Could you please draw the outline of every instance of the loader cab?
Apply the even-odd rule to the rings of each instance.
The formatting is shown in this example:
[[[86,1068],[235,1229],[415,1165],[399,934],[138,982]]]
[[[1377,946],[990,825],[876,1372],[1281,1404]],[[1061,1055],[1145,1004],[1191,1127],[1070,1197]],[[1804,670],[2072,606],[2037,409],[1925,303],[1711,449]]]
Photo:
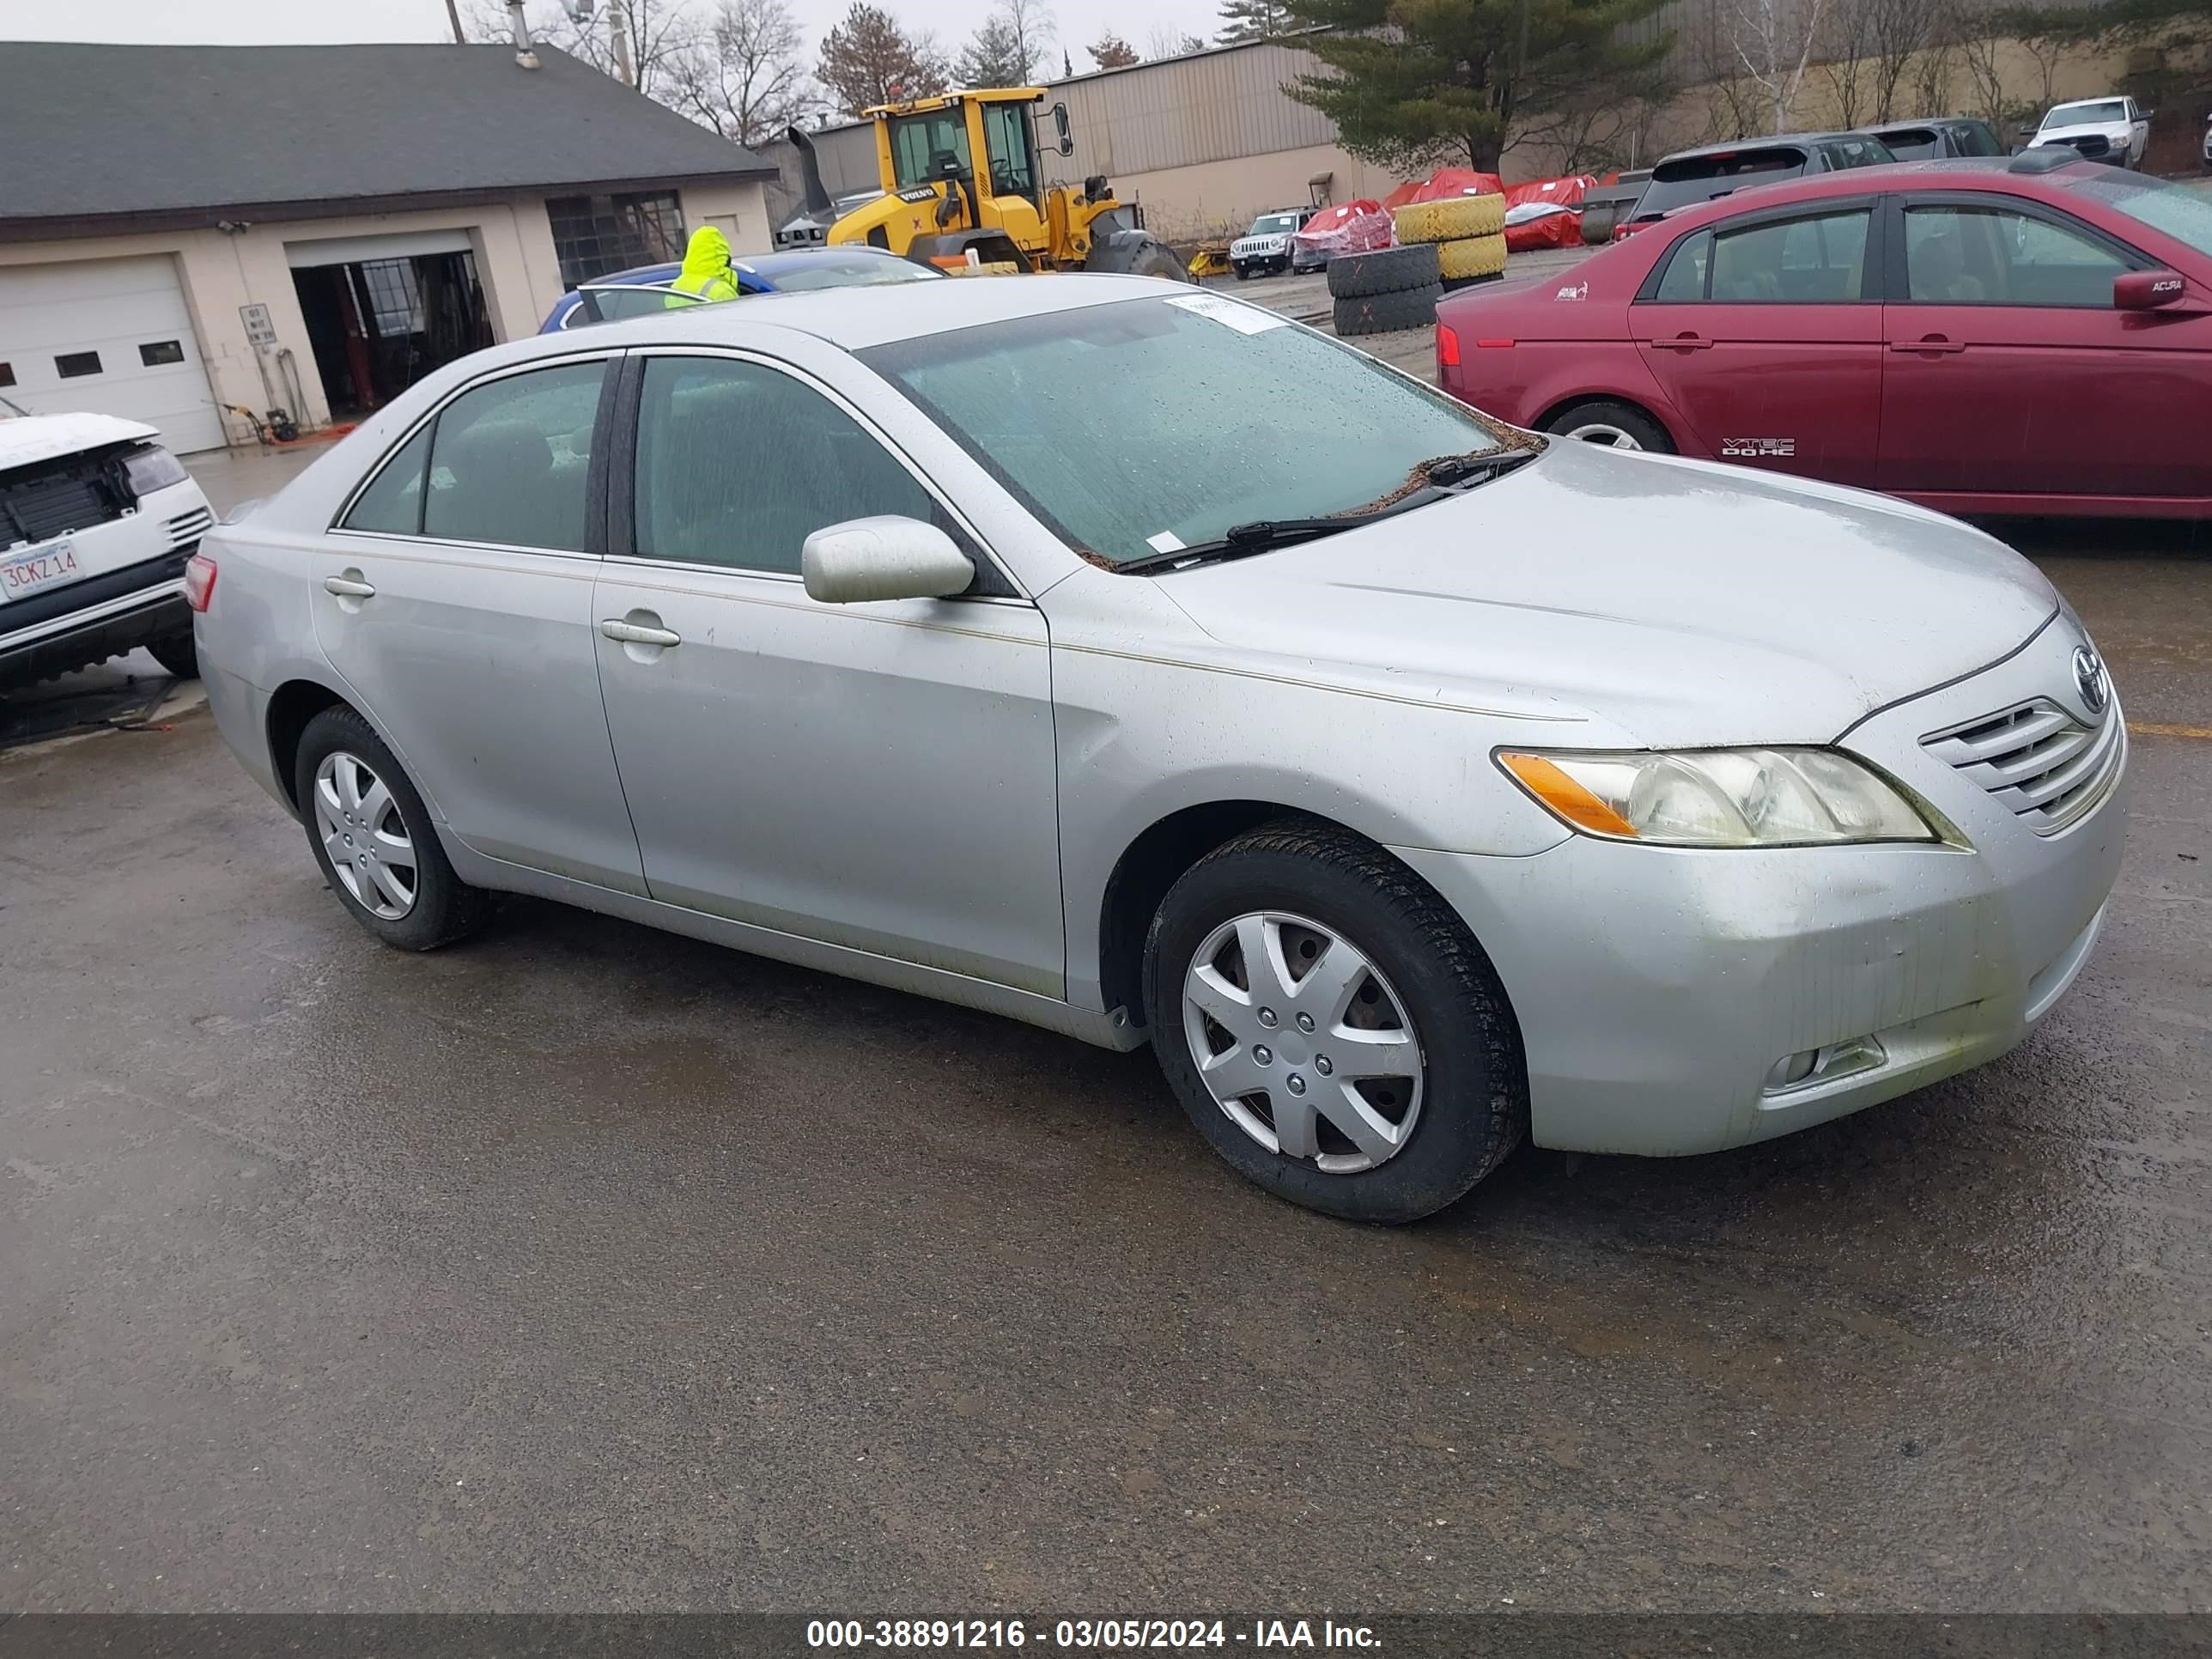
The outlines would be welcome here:
[[[879,171],[896,191],[945,185],[974,204],[980,228],[1002,228],[1022,247],[1036,247],[1044,234],[1044,182],[1031,109],[1044,95],[1041,88],[1024,88],[951,94],[876,110]]]

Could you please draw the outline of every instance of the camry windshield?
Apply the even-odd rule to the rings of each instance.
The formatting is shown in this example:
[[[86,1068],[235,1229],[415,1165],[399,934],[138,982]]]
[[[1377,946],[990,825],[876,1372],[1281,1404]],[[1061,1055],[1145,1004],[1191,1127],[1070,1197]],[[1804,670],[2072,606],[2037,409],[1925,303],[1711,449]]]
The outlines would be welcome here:
[[[2041,125],[2046,128],[2061,128],[2076,125],[2118,122],[2125,118],[2125,105],[2118,100],[2106,100],[2062,106],[2051,110]]]
[[[2212,196],[2163,180],[2102,168],[2069,169],[2057,181],[2099,199],[2116,211],[2177,240],[2200,253],[2212,256]]]
[[[1117,563],[1214,541],[1255,521],[1334,517],[1384,505],[1420,484],[1423,465],[1443,457],[1499,451],[1499,436],[1464,407],[1354,350],[1261,309],[1211,294],[1190,294],[1050,313],[886,344],[857,354],[908,397],[1074,550]]]

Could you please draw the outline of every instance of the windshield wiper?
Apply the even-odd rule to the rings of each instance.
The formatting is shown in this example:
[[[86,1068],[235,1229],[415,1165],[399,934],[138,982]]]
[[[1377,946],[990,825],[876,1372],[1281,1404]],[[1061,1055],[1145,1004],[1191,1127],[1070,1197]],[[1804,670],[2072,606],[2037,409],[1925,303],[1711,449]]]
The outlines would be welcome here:
[[[1537,450],[1527,449],[1448,456],[1430,463],[1417,474],[1427,481],[1377,508],[1327,517],[1258,520],[1231,526],[1218,540],[1148,554],[1115,564],[1120,573],[1145,574],[1235,558],[1315,539],[1360,526],[1425,505],[1499,476],[1534,458]]]

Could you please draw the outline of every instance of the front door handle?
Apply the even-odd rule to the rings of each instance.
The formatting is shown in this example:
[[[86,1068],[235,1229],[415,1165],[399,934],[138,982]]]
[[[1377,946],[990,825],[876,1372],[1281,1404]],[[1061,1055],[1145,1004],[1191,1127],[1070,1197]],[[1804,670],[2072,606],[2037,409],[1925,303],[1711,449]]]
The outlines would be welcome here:
[[[324,585],[325,591],[333,596],[362,599],[374,597],[377,590],[369,583],[356,575],[334,575],[325,579]]]
[[[672,647],[681,644],[681,636],[674,631],[665,628],[641,624],[621,619],[611,618],[601,621],[600,630],[608,639],[626,644],[665,647]]]
[[[1932,334],[1917,340],[1902,340],[1891,342],[1888,349],[1894,352],[1919,353],[1933,355],[1961,353],[1967,348],[1963,341],[1954,341],[1945,336]]]
[[[1685,331],[1674,337],[1653,340],[1650,344],[1658,348],[1684,351],[1711,349],[1714,343],[1711,339],[1694,332]]]

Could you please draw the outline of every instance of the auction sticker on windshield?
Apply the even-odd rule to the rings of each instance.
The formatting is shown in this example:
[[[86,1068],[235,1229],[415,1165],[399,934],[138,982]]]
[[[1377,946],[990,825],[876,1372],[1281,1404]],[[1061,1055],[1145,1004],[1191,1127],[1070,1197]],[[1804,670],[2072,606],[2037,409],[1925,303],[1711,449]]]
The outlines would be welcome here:
[[[67,582],[82,574],[72,543],[65,538],[42,548],[0,557],[0,603],[43,587]]]
[[[1289,319],[1276,313],[1209,295],[1194,295],[1171,297],[1165,303],[1212,319],[1243,334],[1255,335],[1287,325]]]

